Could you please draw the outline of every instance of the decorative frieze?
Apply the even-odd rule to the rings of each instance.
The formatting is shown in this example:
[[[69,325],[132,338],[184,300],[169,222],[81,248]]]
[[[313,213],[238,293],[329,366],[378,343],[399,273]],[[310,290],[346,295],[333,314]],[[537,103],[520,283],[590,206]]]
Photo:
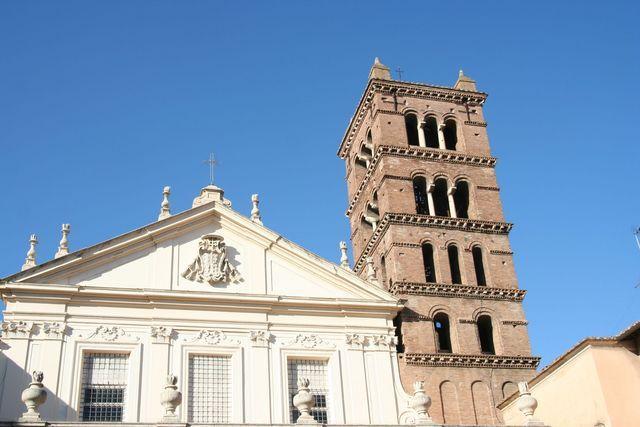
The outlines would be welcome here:
[[[476,121],[464,121],[464,123],[465,125],[483,127],[487,127],[487,123],[486,122]]]
[[[495,255],[504,255],[509,256],[513,255],[513,252],[508,250],[490,250],[490,254]]]
[[[368,184],[383,156],[406,157],[410,157],[437,162],[441,162],[457,164],[462,164],[470,166],[494,167],[497,161],[496,158],[488,156],[474,156],[455,151],[435,149],[422,147],[403,147],[380,145],[377,149],[361,182],[353,197],[346,212],[347,216],[351,214],[355,205],[358,201]],[[387,175],[397,179],[402,177]]]
[[[155,339],[155,343],[169,343],[172,337],[173,333],[173,329],[165,326],[151,326],[150,331],[150,336]]]
[[[347,333],[345,337],[345,341],[347,345],[351,348],[354,348],[361,349],[366,345],[368,341],[367,337],[359,334],[353,333]]]
[[[517,326],[526,326],[528,325],[528,321],[524,320],[504,320],[503,319],[502,324],[506,325]]]
[[[461,218],[455,218],[425,215],[387,212],[385,213],[370,237],[365,248],[361,254],[354,267],[354,271],[359,273],[363,268],[366,259],[373,251],[388,228],[391,224],[425,227],[440,228],[470,232],[476,232],[488,234],[508,234],[512,228],[513,224],[504,222]]]
[[[1,325],[3,338],[28,338],[33,330],[33,322],[28,322],[20,320],[21,321],[4,321]]]
[[[190,342],[201,342],[205,344],[211,345],[230,346],[240,346],[240,341],[235,339],[229,338],[222,330],[216,330],[202,329],[198,333]]]
[[[54,338],[60,338],[65,334],[66,330],[66,325],[62,323],[58,322],[43,322],[42,330],[47,337]]]
[[[435,296],[460,298],[498,300],[523,301],[526,291],[521,289],[503,288],[484,286],[459,285],[455,284],[431,283],[401,282],[393,282],[388,291],[394,295],[414,295]]]
[[[101,325],[95,328],[95,330],[85,339],[92,339],[112,342],[123,339],[130,339],[139,340],[139,337],[133,337],[125,331],[122,327],[116,326],[109,326]]]
[[[421,366],[448,367],[477,368],[521,369],[535,369],[538,365],[540,361],[540,357],[524,356],[482,355],[478,355],[439,353],[406,353],[402,358],[408,365]]]
[[[249,337],[251,342],[253,346],[259,346],[263,347],[268,346],[274,336],[268,331],[264,330],[251,330]]]
[[[377,347],[383,349],[394,349],[397,344],[397,337],[390,335],[383,334],[377,335],[372,336],[371,342]]]
[[[313,334],[298,334],[294,339],[284,344],[289,347],[299,347],[307,349],[324,347],[325,348],[335,348],[335,344],[326,341],[317,335]]]
[[[475,187],[479,190],[494,191],[500,191],[500,188],[496,186],[481,186],[479,185]]]

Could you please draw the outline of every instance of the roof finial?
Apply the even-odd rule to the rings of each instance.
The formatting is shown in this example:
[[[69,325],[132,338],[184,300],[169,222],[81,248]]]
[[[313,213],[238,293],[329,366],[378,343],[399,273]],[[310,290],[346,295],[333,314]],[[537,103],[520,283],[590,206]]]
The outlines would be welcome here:
[[[340,241],[339,246],[341,252],[340,265],[342,267],[346,269],[350,268],[348,256],[347,251],[347,245],[345,241]]]
[[[459,77],[463,77],[464,75],[463,70],[461,69],[459,69]]]
[[[171,188],[169,186],[165,186],[163,189],[163,200],[161,204],[161,208],[160,213],[157,220],[161,220],[171,216],[170,209],[169,197]]]
[[[374,79],[392,80],[390,70],[388,67],[381,63],[379,58],[375,57],[374,63],[370,70],[369,79]]]
[[[68,246],[68,236],[70,232],[70,224],[62,224],[62,237],[59,243],[58,249],[55,255],[55,259],[66,255],[69,253]]]
[[[252,204],[253,206],[251,212],[251,220],[256,223],[261,224],[262,224],[261,216],[259,208],[259,198],[258,194],[253,194],[251,197]]]
[[[373,258],[371,257],[367,257],[366,260],[366,275],[367,279],[369,282],[377,285],[378,281],[376,275],[376,270],[373,263]]]
[[[35,247],[38,242],[37,236],[35,234],[31,234],[29,239],[30,247],[27,253],[26,257],[25,262],[22,267],[22,271],[29,269],[36,266],[36,251]]]

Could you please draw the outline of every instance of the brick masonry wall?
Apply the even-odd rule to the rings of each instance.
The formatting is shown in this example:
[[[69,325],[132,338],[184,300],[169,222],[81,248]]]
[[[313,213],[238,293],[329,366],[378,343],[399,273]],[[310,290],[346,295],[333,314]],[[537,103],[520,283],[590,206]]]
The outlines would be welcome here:
[[[447,248],[451,244],[458,246],[462,285],[477,287],[477,283],[471,247],[481,247],[487,287],[516,290],[518,286],[507,231],[472,231],[462,226],[446,227],[399,221],[390,223],[379,229],[373,247],[369,247],[367,255],[372,257],[380,285],[395,292],[397,296],[407,301],[401,315],[404,352],[399,358],[401,379],[405,390],[411,391],[414,380],[426,380],[427,390],[433,401],[431,415],[436,422],[471,424],[500,424],[500,416],[495,406],[506,396],[517,389],[516,383],[534,376],[532,367],[508,364],[519,357],[529,357],[531,353],[526,320],[520,298],[473,296],[458,297],[441,294],[404,293],[392,285],[407,283],[426,284],[421,245],[426,242],[433,245],[436,283],[452,284]],[[375,92],[348,151],[344,152],[353,253],[357,262],[375,233],[372,227],[362,221],[368,206],[375,199],[381,220],[387,212],[417,215],[412,180],[418,174],[430,181],[443,176],[451,188],[461,178],[469,184],[469,219],[505,223],[494,166],[495,162],[491,155],[482,107],[415,96],[395,96],[390,93]],[[409,147],[404,115],[410,111],[420,119],[434,115],[439,125],[448,119],[456,120],[458,141],[455,151],[416,147]],[[463,362],[447,363],[445,359],[420,365],[406,358],[411,354],[437,354],[437,346],[433,318],[439,311],[449,315],[452,355],[464,355]],[[476,320],[482,313],[491,315],[496,351],[492,364],[483,363]],[[369,167],[357,164],[356,155],[362,151],[370,131],[373,157]],[[363,278],[367,271],[361,266],[356,270]]]

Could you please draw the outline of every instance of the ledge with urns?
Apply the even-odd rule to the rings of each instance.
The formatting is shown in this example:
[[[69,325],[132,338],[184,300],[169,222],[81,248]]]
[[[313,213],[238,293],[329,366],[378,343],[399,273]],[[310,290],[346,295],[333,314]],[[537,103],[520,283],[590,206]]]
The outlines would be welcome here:
[[[374,231],[363,251],[354,266],[354,271],[359,273],[362,269],[365,263],[367,257],[375,248],[383,235],[391,224],[438,228],[471,232],[477,232],[491,234],[508,234],[512,228],[514,224],[498,221],[479,220],[464,218],[455,218],[415,214],[397,213],[387,212],[383,216],[377,227]]]
[[[482,354],[478,355],[443,353],[406,353],[399,356],[407,365],[420,366],[478,368],[518,369],[535,369],[538,365],[540,361],[540,357],[526,356],[488,355]]]
[[[366,173],[357,189],[353,198],[346,212],[347,217],[351,214],[355,205],[358,201],[380,161],[383,156],[389,156],[412,157],[437,162],[441,162],[457,164],[463,164],[471,166],[494,167],[497,161],[496,157],[470,155],[454,151],[412,146],[413,147],[403,147],[384,145],[380,145],[377,149],[371,161]]]
[[[403,295],[414,295],[435,296],[459,298],[498,300],[516,301],[521,302],[524,298],[527,291],[520,289],[499,288],[486,286],[476,286],[456,284],[430,283],[404,282],[393,282],[389,288],[389,292],[396,296]]]
[[[419,83],[374,79],[371,79],[365,89],[358,105],[356,111],[347,128],[338,151],[338,156],[344,159],[358,131],[364,120],[373,100],[375,92],[395,96],[407,96],[424,99],[430,99],[438,101],[447,101],[457,104],[482,105],[487,97],[486,93],[456,89],[448,87],[430,85]]]

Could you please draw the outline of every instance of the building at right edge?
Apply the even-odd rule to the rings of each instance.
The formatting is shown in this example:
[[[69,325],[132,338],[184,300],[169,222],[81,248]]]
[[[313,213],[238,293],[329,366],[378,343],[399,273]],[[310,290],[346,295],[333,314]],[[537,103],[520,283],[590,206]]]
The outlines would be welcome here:
[[[350,220],[355,272],[363,277],[377,280],[380,286],[406,301],[405,307],[395,320],[401,377],[405,389],[409,390],[413,381],[425,378],[433,403],[430,413],[435,422],[451,424],[499,424],[502,420],[496,405],[517,390],[517,382],[531,379],[540,358],[532,356],[522,301],[526,292],[518,288],[509,241],[510,224],[504,219],[495,171],[496,158],[491,156],[482,108],[487,94],[477,91],[475,82],[461,72],[453,88],[393,80],[387,67],[376,59],[369,76],[369,81],[343,139],[337,155],[345,160],[349,202],[347,214]]]

